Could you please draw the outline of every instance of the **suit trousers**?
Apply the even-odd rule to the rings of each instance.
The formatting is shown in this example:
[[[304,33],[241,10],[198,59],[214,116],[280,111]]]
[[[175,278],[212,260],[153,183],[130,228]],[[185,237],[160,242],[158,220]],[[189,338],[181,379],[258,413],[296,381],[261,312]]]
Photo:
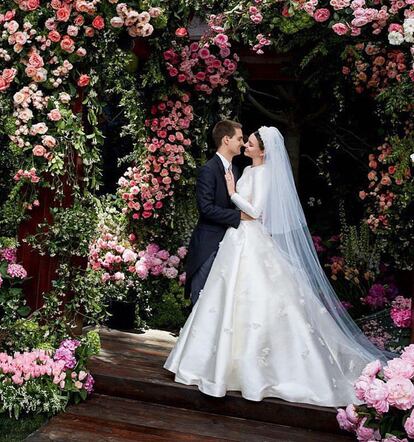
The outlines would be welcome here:
[[[209,257],[199,268],[192,277],[191,282],[191,297],[192,305],[194,306],[198,299],[201,291],[204,287],[205,283],[207,279],[214,261],[217,251],[214,251]]]

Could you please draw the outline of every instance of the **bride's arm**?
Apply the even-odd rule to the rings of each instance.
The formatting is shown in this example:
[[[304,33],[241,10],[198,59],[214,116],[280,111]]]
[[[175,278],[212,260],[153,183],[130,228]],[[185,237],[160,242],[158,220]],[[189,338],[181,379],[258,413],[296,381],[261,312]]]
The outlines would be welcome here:
[[[251,203],[242,197],[236,192],[231,195],[232,202],[241,210],[251,217],[255,219],[259,218],[262,213],[265,200],[265,190],[264,173],[264,169],[260,170],[261,171],[254,172],[252,194],[252,201]]]

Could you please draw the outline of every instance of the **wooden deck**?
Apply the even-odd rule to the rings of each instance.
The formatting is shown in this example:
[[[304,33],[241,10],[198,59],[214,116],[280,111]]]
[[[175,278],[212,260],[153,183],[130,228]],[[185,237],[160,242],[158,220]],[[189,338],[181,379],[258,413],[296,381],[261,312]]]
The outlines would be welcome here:
[[[266,399],[261,402],[252,402],[244,399],[236,392],[229,393],[225,398],[213,398],[199,392],[197,388],[175,383],[172,374],[161,368],[174,342],[174,338],[169,333],[153,331],[143,334],[126,333],[114,330],[105,330],[101,332],[102,348],[100,355],[94,358],[90,366],[96,381],[96,393],[85,403],[69,407],[66,413],[56,416],[26,440],[31,441],[76,441],[83,442],[112,441],[256,441],[309,442],[343,442],[355,440],[350,436],[339,431],[335,417],[335,410],[273,399]]]

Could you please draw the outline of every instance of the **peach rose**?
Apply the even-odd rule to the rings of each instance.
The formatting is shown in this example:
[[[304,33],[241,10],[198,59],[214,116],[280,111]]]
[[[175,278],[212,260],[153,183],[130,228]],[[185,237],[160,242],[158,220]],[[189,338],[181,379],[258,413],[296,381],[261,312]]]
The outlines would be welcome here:
[[[61,36],[59,32],[55,30],[53,30],[49,32],[48,37],[51,41],[56,43],[60,41],[61,40]]]
[[[41,145],[35,145],[35,146],[32,151],[34,156],[41,157],[45,155],[46,151],[46,149]]]
[[[27,37],[24,33],[19,31],[14,34],[15,40],[15,42],[21,45],[24,45],[27,41]]]
[[[50,4],[53,9],[56,10],[60,9],[62,6],[62,2],[59,0],[51,0]]]
[[[42,138],[42,144],[47,147],[49,148],[53,148],[55,147],[57,143],[56,139],[52,136],[48,135],[44,135]]]
[[[27,66],[25,69],[25,71],[26,75],[32,78],[36,75],[37,71],[37,69],[35,67],[31,66]]]
[[[26,6],[28,11],[32,11],[36,10],[39,6],[40,5],[40,1],[38,0],[27,0]]]
[[[82,74],[79,78],[77,83],[79,87],[84,87],[88,85],[90,81],[90,77],[86,74]]]
[[[28,61],[30,66],[34,67],[35,68],[40,68],[44,66],[44,62],[42,57],[36,52],[33,52],[30,57]]]
[[[7,82],[9,83],[12,82],[16,75],[17,71],[15,68],[10,68],[12,69],[4,69],[2,75],[3,79]]]
[[[66,22],[69,20],[71,11],[69,7],[65,6],[63,6],[56,11],[56,19],[59,21]]]
[[[36,74],[32,77],[35,82],[42,82],[46,81],[47,77],[47,73],[46,69],[42,68],[38,69],[37,68]]]
[[[41,122],[33,125],[32,126],[30,130],[30,134],[33,135],[42,134],[42,135],[46,133],[48,129],[48,128],[45,123]]]
[[[60,44],[61,48],[65,51],[71,53],[74,51],[74,42],[72,38],[67,35],[65,35],[61,41]]]

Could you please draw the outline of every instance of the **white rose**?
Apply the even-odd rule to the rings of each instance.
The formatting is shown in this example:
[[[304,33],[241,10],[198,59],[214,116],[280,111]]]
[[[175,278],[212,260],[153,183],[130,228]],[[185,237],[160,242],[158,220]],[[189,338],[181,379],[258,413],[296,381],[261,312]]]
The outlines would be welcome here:
[[[413,164],[414,164],[414,154],[413,152],[410,156],[410,158]]]
[[[414,32],[414,18],[406,18],[404,21],[403,25],[404,33],[407,34],[413,34]]]
[[[13,97],[14,102],[17,106],[25,101],[25,94],[24,94],[21,92],[16,92]]]
[[[111,26],[115,28],[121,28],[124,24],[124,20],[120,17],[113,17],[110,22]]]
[[[393,31],[388,34],[388,39],[390,44],[395,45],[401,45],[404,41],[404,37],[401,33],[396,31]]]
[[[62,103],[66,104],[70,102],[71,100],[71,99],[70,95],[65,92],[61,92],[59,95],[59,99]]]
[[[20,119],[26,122],[31,119],[33,118],[33,113],[30,109],[26,108],[18,112],[19,119]]]

